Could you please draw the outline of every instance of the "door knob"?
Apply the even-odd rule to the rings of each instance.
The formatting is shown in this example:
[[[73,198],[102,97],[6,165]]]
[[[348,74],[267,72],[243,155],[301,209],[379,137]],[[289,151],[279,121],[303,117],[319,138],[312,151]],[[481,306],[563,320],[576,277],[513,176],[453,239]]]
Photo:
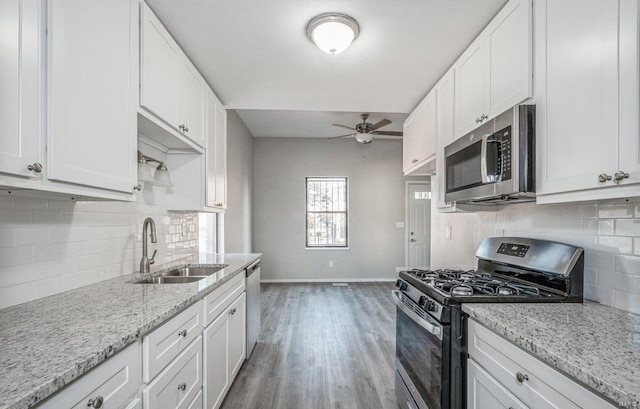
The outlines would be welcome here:
[[[598,177],[598,182],[603,183],[604,183],[611,180],[612,178],[612,176],[605,173],[601,173]]]
[[[627,179],[629,178],[630,174],[623,171],[619,171],[614,174],[614,179],[615,183],[619,184],[622,180]]]

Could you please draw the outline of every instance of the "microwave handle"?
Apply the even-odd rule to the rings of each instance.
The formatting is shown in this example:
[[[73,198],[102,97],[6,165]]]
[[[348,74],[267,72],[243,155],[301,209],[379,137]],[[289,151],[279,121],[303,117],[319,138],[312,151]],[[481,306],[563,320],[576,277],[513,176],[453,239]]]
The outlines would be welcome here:
[[[482,183],[484,184],[488,182],[487,158],[487,150],[488,140],[491,134],[486,134],[482,136],[481,145],[481,160],[480,162]]]

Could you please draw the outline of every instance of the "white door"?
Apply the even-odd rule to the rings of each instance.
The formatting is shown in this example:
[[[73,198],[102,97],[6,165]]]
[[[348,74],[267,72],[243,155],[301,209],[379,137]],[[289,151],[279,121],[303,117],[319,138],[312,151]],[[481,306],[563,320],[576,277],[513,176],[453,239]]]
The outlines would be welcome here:
[[[457,137],[461,136],[470,131],[478,126],[480,122],[487,119],[489,113],[487,109],[488,103],[488,83],[489,55],[486,37],[481,35],[465,52],[461,57],[458,63],[454,68],[455,72],[455,133]]]
[[[608,0],[580,0],[548,1],[544,0],[536,3],[536,42],[541,45],[536,56],[538,66],[536,83],[541,87],[536,93],[537,113],[538,177],[536,183],[538,193],[545,194],[611,186],[613,183],[598,183],[598,177],[600,173],[610,174],[616,170],[618,163],[618,104],[619,76],[618,53],[619,2]]]
[[[204,114],[204,85],[194,67],[188,61],[184,60],[179,64],[178,71],[178,88],[177,92],[178,112],[178,129],[182,125],[181,131],[192,140],[201,146],[204,146],[203,118]]]
[[[407,242],[408,252],[407,267],[430,267],[430,231],[431,209],[431,187],[429,183],[409,183],[407,191],[408,215]]]
[[[38,161],[39,122],[40,116],[40,41],[41,35],[40,12],[40,2],[36,0],[21,1],[17,0],[2,0],[0,4],[0,55],[3,59],[0,63],[0,140],[0,172],[23,176],[35,177],[40,172],[30,171],[28,167]]]
[[[526,409],[526,406],[522,403],[502,385],[490,375],[486,372],[474,361],[470,359],[468,360],[467,389],[467,409]]]
[[[101,2],[89,2],[84,0],[50,1],[48,5],[49,20],[48,35],[49,76],[47,154],[48,179],[68,182],[112,190],[132,193],[137,180],[136,151],[137,147],[138,27],[138,3],[134,0],[116,0]]]

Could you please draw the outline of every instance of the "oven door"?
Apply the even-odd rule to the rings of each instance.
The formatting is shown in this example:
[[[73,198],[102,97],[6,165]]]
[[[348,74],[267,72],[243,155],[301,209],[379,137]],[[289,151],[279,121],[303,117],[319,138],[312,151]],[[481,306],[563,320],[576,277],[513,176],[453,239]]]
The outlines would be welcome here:
[[[393,290],[393,297],[397,307],[396,330],[396,360],[398,372],[409,389],[419,409],[449,409],[450,395],[450,326],[442,325],[420,308],[408,297],[398,290]]]

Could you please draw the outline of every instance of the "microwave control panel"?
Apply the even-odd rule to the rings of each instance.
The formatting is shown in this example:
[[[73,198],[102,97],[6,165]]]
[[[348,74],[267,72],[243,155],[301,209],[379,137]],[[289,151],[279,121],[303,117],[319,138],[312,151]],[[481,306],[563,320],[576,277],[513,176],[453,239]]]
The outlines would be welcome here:
[[[500,156],[501,160],[500,167],[502,176],[501,180],[510,180],[512,177],[512,145],[511,128],[510,126],[499,131],[494,134],[495,136],[499,137],[500,141]]]

